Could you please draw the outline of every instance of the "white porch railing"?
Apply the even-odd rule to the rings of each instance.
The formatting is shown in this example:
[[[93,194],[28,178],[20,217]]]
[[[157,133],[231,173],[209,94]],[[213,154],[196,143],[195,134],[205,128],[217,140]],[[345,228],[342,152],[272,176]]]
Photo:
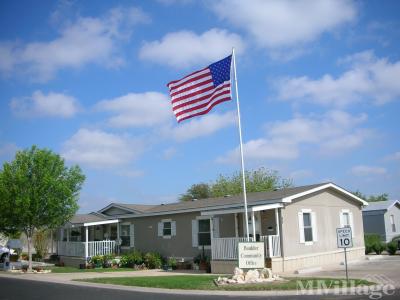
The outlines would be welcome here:
[[[58,241],[58,255],[67,256],[85,257],[85,243],[83,242],[74,242]]]
[[[211,242],[211,252],[213,260],[238,260],[238,243],[247,241],[247,237],[230,237],[228,238],[213,238]],[[277,257],[281,256],[280,245],[280,235],[270,235],[268,236],[261,236],[259,241],[264,242],[265,246],[265,257]]]
[[[86,243],[84,242],[58,241],[58,255],[66,256],[85,257],[85,249]],[[92,241],[88,242],[88,256],[103,255],[111,254],[116,252],[116,245],[115,241],[107,240],[102,241]]]
[[[115,241],[109,240],[104,240],[102,241],[98,241],[88,242],[88,256],[91,257],[97,255],[105,255],[112,254],[116,252],[116,245]]]

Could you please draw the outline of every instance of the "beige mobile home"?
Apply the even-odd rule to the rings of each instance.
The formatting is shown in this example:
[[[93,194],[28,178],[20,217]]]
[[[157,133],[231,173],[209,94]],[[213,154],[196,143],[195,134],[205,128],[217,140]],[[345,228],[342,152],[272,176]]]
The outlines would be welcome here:
[[[97,212],[86,215],[77,215],[60,230],[60,240],[58,244],[58,256],[67,264],[77,264],[83,262],[92,255],[129,251],[135,248],[141,251],[156,251],[167,257],[174,257],[181,261],[191,262],[204,249],[211,258],[212,273],[231,273],[237,264],[237,255],[238,243],[246,240],[246,224],[242,196],[238,195],[159,205],[111,204]],[[308,267],[338,264],[343,261],[342,251],[336,247],[336,227],[351,227],[353,234],[353,247],[348,252],[350,261],[364,257],[364,248],[362,216],[362,208],[368,203],[331,182],[313,185],[282,189],[277,191],[253,193],[248,194],[248,222],[251,239],[265,243],[266,266],[271,267],[274,272],[289,272]]]

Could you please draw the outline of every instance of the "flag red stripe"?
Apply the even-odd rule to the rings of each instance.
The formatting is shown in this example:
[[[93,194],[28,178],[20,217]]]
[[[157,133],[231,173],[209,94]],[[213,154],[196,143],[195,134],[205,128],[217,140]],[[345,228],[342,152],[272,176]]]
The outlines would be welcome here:
[[[187,87],[180,90],[174,93],[170,93],[170,96],[173,97],[182,93],[184,93],[193,89],[195,89],[202,86],[207,85],[214,82],[213,81],[211,77],[210,79]]]
[[[210,96],[215,98],[215,95],[220,93],[220,91],[226,88],[230,87],[230,84],[228,83],[215,88],[215,89],[213,92],[197,98],[175,105],[175,107],[173,104],[173,109],[174,111],[180,108],[206,99],[210,97]]]
[[[195,92],[189,94],[183,95],[180,97],[174,99],[170,102],[173,104],[179,101],[185,100],[185,99],[196,96],[197,95],[203,95],[201,94],[206,93],[216,88],[212,85],[212,86],[205,87],[204,89],[195,91]],[[210,94],[209,92],[208,96]]]
[[[191,79],[177,85],[172,87],[170,87],[170,93],[174,93],[175,91],[179,91],[182,86],[188,85],[192,82],[194,82],[201,79],[208,77],[212,78],[211,77],[211,73],[210,72],[206,72],[206,73],[200,75],[192,78]]]
[[[182,81],[187,78],[195,74],[203,71],[209,68],[207,67],[205,68],[204,68],[200,70],[194,72],[180,79],[172,81],[167,84],[167,88],[168,87],[172,84],[172,85],[178,82]]]
[[[207,110],[196,113],[197,114],[190,115],[178,120],[178,124],[179,123],[184,120],[197,116],[206,114],[216,105],[223,102],[231,100],[230,96],[229,98],[225,99],[220,99],[222,100],[217,101],[210,106]]]
[[[175,116],[177,117],[183,114],[187,114],[187,113],[207,107],[214,99],[225,95],[226,97],[222,98],[225,99],[229,98],[230,101],[230,91],[225,91],[217,95],[213,95],[208,102],[203,103],[193,107],[187,109],[176,113]],[[217,102],[220,100],[216,101]]]
[[[181,105],[182,104],[187,103],[194,100],[202,100],[213,95],[214,93],[218,92],[223,89],[230,87],[230,83],[226,83],[224,84],[212,89],[206,88],[209,90],[201,92],[200,91],[195,93],[189,94],[180,98],[179,101],[176,99],[173,101],[171,101],[173,108],[174,108]]]

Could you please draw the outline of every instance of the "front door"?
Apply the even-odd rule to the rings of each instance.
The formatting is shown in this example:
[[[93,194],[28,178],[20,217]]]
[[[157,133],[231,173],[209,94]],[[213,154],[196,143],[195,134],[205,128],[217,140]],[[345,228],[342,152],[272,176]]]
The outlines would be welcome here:
[[[261,216],[259,211],[255,212],[254,211],[255,227],[256,238],[258,241],[261,234]],[[252,216],[251,212],[248,212],[248,218],[249,236],[252,237],[253,237],[253,233]],[[243,223],[243,228],[244,236],[246,236],[246,226],[244,221]],[[245,220],[245,213],[243,213],[243,220]]]

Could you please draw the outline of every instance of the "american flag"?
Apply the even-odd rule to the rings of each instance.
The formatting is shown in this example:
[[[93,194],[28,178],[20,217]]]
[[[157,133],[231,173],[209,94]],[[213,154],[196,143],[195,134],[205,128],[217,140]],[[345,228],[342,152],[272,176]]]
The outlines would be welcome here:
[[[231,55],[223,59],[208,66],[208,67],[192,73],[181,79],[172,81],[167,84],[170,92],[172,108],[178,122],[191,118],[195,116],[207,114],[214,106],[222,102],[231,100],[231,84],[230,80],[231,62]]]

